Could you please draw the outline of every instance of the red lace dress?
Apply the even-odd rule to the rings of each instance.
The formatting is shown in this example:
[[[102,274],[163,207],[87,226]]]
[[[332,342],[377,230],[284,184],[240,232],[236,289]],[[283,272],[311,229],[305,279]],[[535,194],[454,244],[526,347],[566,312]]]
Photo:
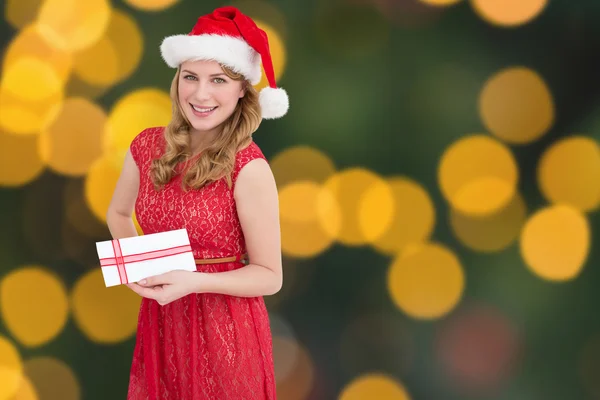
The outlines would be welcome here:
[[[128,392],[128,400],[189,400],[206,399],[225,400],[276,399],[272,343],[268,314],[262,297],[246,298],[215,294],[192,294],[164,306],[146,298],[142,299]],[[160,155],[164,147],[163,128],[151,128],[140,133],[131,143],[131,153],[140,170],[140,188],[135,208],[138,221],[145,234],[177,229],[187,228],[195,258],[221,258],[246,253],[245,242],[237,215],[233,193],[224,179],[199,190],[181,190],[181,176],[175,178],[161,191],[155,191],[148,173],[151,159]],[[251,160],[265,157],[258,146],[253,143],[237,153],[233,179],[234,183],[241,168]],[[232,270],[244,266],[239,261],[230,263],[198,265],[198,271],[215,272]]]

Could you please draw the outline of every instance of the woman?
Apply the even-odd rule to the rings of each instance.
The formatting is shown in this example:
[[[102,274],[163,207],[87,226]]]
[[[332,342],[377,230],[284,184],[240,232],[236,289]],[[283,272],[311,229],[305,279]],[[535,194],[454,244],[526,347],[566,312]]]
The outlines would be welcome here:
[[[136,236],[132,215],[133,209],[145,234],[187,228],[197,265],[197,272],[178,270],[127,285],[143,297],[140,312],[128,394],[130,400],[244,399],[276,399],[276,394],[269,319],[262,296],[276,294],[282,284],[278,198],[274,177],[263,154],[251,137],[263,118],[279,118],[288,111],[287,93],[276,87],[266,34],[248,17],[232,7],[224,7],[199,18],[191,34],[166,37],[161,46],[162,56],[169,66],[177,69],[171,88],[174,115],[168,126],[146,129],[133,139],[106,218],[113,238]],[[259,93],[252,87],[261,79],[261,62],[270,85]]]

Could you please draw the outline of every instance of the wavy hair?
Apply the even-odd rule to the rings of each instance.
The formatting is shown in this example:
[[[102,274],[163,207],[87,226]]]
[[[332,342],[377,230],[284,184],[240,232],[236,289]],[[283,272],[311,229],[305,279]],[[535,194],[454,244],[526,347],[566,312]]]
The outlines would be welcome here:
[[[252,140],[252,135],[260,125],[261,119],[261,113],[257,91],[242,75],[234,72],[225,66],[221,65],[224,72],[229,78],[238,81],[244,81],[245,94],[239,101],[232,115],[223,122],[221,131],[215,139],[185,171],[182,181],[184,191],[188,188],[197,189],[225,177],[228,187],[232,188],[232,175],[237,151],[249,145]],[[192,126],[182,110],[178,94],[180,71],[179,67],[171,83],[170,94],[173,106],[171,122],[165,127],[164,134],[166,145],[164,153],[160,158],[153,160],[150,172],[154,186],[158,190],[178,174],[177,167],[179,163],[184,162],[191,157],[190,132]]]

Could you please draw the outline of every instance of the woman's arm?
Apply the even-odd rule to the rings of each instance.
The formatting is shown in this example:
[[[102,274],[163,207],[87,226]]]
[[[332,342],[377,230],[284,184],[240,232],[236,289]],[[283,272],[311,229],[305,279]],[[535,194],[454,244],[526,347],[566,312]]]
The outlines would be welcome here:
[[[241,171],[237,179],[234,193],[238,215],[246,243],[250,264],[232,271],[213,273],[190,273],[186,271],[172,271],[161,275],[150,277],[140,282],[141,287],[134,287],[139,294],[156,299],[161,304],[166,304],[190,293],[217,293],[241,297],[252,297],[272,295],[278,292],[282,285],[282,268],[278,192],[273,174],[267,162],[261,158],[248,163]]]
[[[196,291],[228,294],[235,296],[255,296],[272,295],[278,292],[282,285],[282,268],[278,192],[273,174],[265,159],[255,159],[247,164],[240,172],[237,179],[234,193],[238,215],[246,243],[250,264],[236,270],[219,273],[198,274]]]
[[[122,171],[113,193],[106,217],[108,227],[114,240],[127,237],[137,236],[137,231],[133,222],[132,215],[139,188],[139,171],[129,151],[126,155]]]

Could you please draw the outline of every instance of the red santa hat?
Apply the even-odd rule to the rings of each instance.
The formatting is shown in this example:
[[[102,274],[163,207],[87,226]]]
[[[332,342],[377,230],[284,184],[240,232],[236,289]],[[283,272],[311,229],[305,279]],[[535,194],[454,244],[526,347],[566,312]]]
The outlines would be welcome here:
[[[160,47],[162,57],[170,67],[177,68],[183,62],[193,60],[214,60],[243,75],[254,85],[260,82],[261,76],[261,61],[269,86],[260,91],[259,98],[263,118],[268,119],[280,118],[287,113],[289,106],[289,100],[286,91],[276,86],[275,76],[267,36],[265,32],[257,26],[251,18],[243,14],[235,7],[228,6],[216,9],[210,14],[199,17],[195,25],[190,33],[166,37]]]

